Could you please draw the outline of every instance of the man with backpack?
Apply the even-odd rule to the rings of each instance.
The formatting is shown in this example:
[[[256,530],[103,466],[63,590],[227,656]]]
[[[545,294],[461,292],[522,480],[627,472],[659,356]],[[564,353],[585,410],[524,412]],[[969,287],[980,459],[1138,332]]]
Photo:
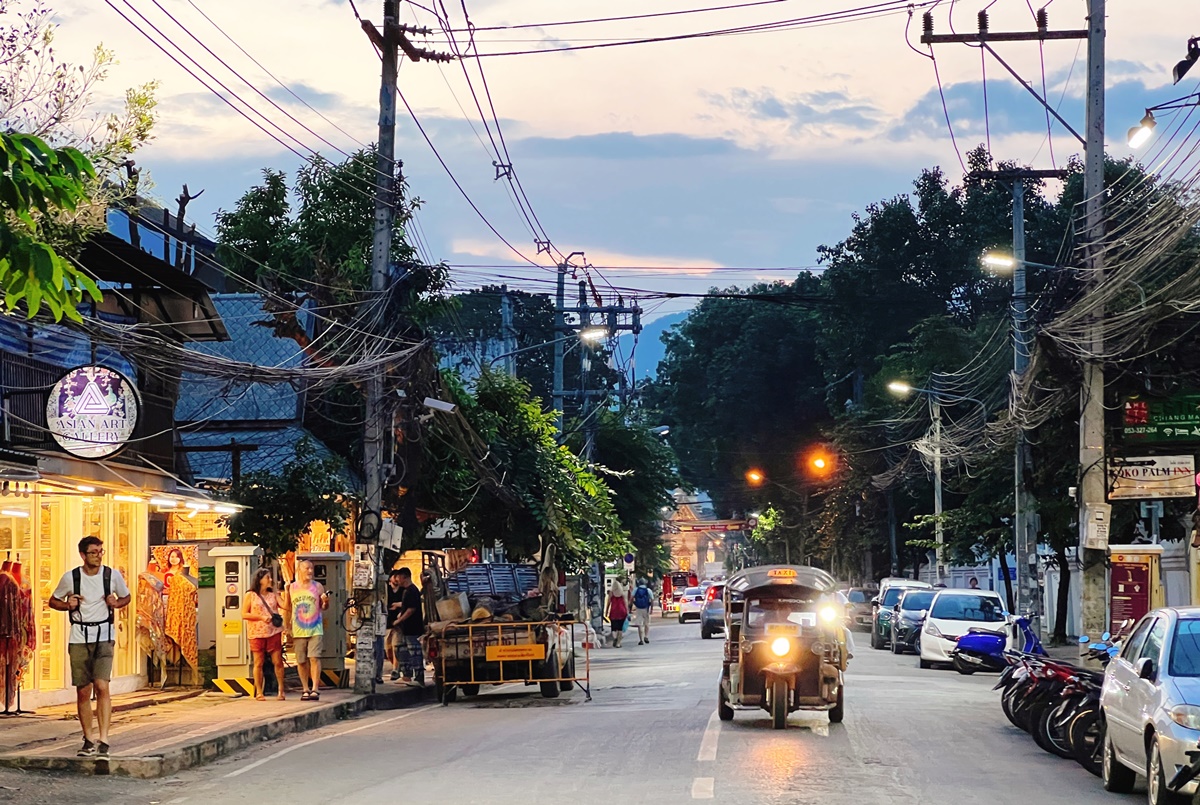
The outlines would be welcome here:
[[[654,597],[648,586],[646,578],[641,578],[633,595],[634,622],[639,634],[639,645],[650,643],[649,630]]]
[[[77,753],[79,757],[107,760],[109,753],[108,741],[112,707],[109,685],[113,664],[115,640],[115,611],[129,605],[131,594],[120,572],[103,564],[104,544],[98,537],[88,536],[80,540],[78,547],[83,565],[63,574],[48,603],[52,609],[67,612],[71,627],[68,647],[73,684],[77,692],[77,711],[84,735],[83,745]],[[99,733],[93,730],[93,713],[91,703],[94,688],[97,703],[95,716]]]

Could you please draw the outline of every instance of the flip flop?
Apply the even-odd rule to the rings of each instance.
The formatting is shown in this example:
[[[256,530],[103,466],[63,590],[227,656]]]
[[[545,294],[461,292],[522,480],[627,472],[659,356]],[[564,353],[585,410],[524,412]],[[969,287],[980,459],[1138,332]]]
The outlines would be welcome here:
[[[255,700],[258,701],[266,701],[265,696],[260,694],[255,696]]]
[[[281,693],[281,694],[277,695],[276,700],[283,701],[287,700],[285,695]]]

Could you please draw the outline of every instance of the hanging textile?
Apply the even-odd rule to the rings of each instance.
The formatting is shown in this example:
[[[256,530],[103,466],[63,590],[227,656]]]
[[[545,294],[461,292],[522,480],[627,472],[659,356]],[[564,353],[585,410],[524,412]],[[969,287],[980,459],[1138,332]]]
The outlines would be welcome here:
[[[166,634],[179,646],[183,659],[194,669],[198,669],[198,648],[197,625],[198,603],[198,582],[194,577],[181,573],[173,578],[167,595]]]
[[[16,700],[22,679],[32,660],[35,648],[36,634],[31,590],[23,582],[20,564],[6,561],[0,567],[0,697],[3,701],[6,709],[11,709]]]
[[[141,652],[150,656],[156,665],[163,667],[172,653],[172,647],[166,633],[167,607],[163,597],[164,582],[152,573],[147,572],[139,575],[137,582],[137,599],[136,622],[138,639]]]

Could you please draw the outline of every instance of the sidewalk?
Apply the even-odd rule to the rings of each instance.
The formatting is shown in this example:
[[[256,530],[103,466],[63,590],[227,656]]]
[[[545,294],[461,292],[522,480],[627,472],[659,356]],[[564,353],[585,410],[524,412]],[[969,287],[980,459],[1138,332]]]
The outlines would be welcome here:
[[[40,709],[34,714],[0,719],[0,766],[148,778],[158,777],[203,764],[261,742],[312,729],[371,710],[383,710],[414,706],[433,699],[433,686],[419,688],[385,683],[371,696],[357,695],[352,690],[322,689],[319,702],[300,702],[299,692],[289,692],[287,700],[257,701],[249,697],[232,698],[223,694],[199,690],[145,691],[113,697],[114,711],[110,734],[111,756],[108,762],[74,757],[83,740],[74,705]]]

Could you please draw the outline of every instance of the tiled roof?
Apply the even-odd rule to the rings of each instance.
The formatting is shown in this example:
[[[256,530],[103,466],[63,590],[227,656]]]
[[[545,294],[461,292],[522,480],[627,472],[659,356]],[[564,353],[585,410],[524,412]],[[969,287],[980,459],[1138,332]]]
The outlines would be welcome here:
[[[222,422],[274,422],[298,420],[300,405],[299,392],[287,384],[248,383],[204,377],[184,372],[174,418],[181,423],[205,421]],[[271,329],[256,323],[268,321],[269,315],[262,309],[260,296],[254,294],[218,294],[211,297],[230,335],[230,341],[195,344],[189,344],[189,349],[251,363],[279,367],[301,366],[306,359],[299,345],[291,339],[276,337]]]

